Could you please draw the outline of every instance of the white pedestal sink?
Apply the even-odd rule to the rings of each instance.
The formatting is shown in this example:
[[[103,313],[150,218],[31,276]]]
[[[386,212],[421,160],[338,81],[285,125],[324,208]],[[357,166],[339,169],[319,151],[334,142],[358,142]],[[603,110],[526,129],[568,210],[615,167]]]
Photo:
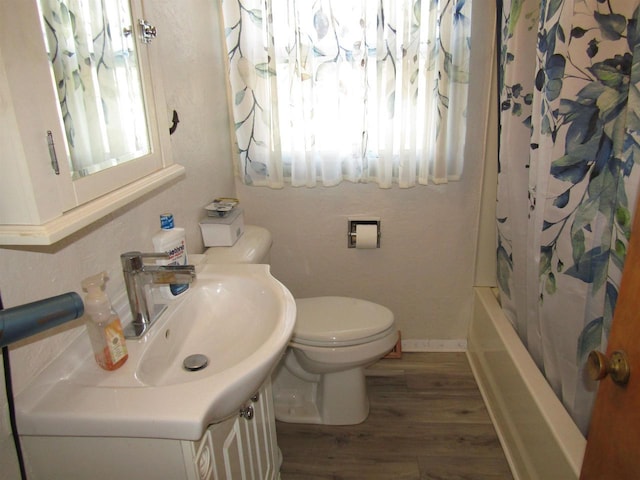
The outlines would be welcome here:
[[[237,413],[240,406],[261,387],[284,352],[295,324],[296,307],[290,292],[270,274],[267,265],[204,265],[197,273],[197,278],[188,291],[174,300],[145,336],[136,341],[128,340],[129,359],[120,369],[110,372],[100,369],[94,361],[88,339],[83,335],[40,375],[16,399],[18,427],[21,435],[56,436],[122,437],[191,440],[199,440],[209,425]],[[183,360],[191,354],[204,354],[208,359],[208,366],[198,371],[188,371],[183,368]]]

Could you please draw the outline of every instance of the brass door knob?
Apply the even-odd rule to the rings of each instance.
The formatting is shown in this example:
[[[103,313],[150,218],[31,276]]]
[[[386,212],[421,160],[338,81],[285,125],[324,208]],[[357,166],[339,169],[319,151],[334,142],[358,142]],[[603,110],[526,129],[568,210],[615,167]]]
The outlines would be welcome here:
[[[587,361],[587,369],[590,378],[595,381],[599,381],[609,375],[614,382],[620,385],[624,385],[628,382],[630,375],[630,369],[627,357],[624,351],[614,351],[611,355],[611,359],[607,358],[605,354],[594,350],[589,353]]]

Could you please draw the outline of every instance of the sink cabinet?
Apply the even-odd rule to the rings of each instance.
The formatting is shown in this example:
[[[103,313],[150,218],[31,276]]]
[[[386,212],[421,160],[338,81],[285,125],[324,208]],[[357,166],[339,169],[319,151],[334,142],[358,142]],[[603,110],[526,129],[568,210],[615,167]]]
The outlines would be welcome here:
[[[140,478],[160,480],[269,480],[278,478],[281,460],[279,449],[277,445],[271,383],[269,378],[258,393],[241,406],[240,414],[208,427],[201,439],[196,441],[138,438],[21,436],[30,480],[57,478],[105,480],[116,478]]]
[[[211,426],[199,442],[184,442],[186,463],[195,466],[195,476],[186,477],[200,480],[263,479],[275,479],[279,477],[280,453],[276,442],[275,419],[270,383],[248,401],[241,409],[240,414],[221,423]]]

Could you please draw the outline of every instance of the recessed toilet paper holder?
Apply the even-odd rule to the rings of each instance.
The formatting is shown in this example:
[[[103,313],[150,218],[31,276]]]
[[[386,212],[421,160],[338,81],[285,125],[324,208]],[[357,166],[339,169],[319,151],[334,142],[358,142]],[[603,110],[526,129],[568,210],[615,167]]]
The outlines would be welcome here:
[[[379,219],[348,219],[348,248],[356,248],[357,233],[356,229],[358,225],[376,225],[377,229],[377,241],[376,248],[380,248],[380,244],[381,234],[380,225],[381,223]]]

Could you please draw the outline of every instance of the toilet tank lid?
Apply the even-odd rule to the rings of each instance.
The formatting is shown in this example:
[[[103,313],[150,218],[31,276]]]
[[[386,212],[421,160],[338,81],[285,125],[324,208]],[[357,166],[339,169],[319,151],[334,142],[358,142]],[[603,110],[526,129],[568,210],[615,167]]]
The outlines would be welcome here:
[[[262,227],[251,225],[245,225],[244,232],[233,246],[221,247],[211,247],[205,250],[206,263],[262,263],[269,252],[272,244],[272,240],[271,233],[266,229]]]
[[[296,299],[297,315],[293,335],[294,340],[298,339],[317,342],[339,342],[352,341],[377,335],[393,326],[394,322],[394,315],[389,309],[383,306],[364,300],[347,297],[316,297],[312,298]]]

